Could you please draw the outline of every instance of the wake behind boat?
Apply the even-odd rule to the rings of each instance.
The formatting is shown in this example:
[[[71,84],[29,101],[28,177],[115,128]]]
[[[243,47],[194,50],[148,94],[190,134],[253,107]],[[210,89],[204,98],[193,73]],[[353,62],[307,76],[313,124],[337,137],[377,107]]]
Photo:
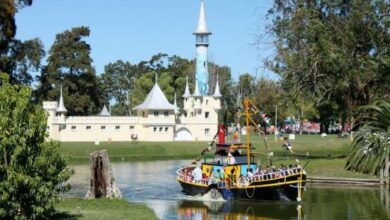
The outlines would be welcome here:
[[[214,154],[207,156],[203,153],[200,166],[188,166],[177,170],[177,180],[181,185],[185,193],[189,195],[202,195],[212,190],[212,193],[219,193],[227,200],[260,200],[301,201],[303,189],[305,185],[306,177],[306,172],[299,164],[289,165],[282,165],[278,168],[271,166],[262,167],[254,162],[254,156],[252,152],[254,148],[250,143],[249,130],[249,121],[253,121],[250,117],[253,113],[249,112],[253,107],[247,98],[244,101],[246,122],[247,122],[246,143],[242,143],[228,144],[224,143],[224,133],[220,128],[219,139],[219,144],[216,145]]]

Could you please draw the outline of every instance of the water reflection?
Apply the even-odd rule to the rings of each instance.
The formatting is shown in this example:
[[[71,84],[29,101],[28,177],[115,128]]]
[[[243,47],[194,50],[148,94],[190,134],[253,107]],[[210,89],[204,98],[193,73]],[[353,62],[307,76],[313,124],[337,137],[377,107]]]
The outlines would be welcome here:
[[[113,163],[115,180],[121,190],[124,197],[130,201],[141,202],[146,204],[153,209],[157,216],[161,219],[275,219],[390,219],[389,202],[389,188],[357,188],[337,186],[316,186],[308,185],[303,197],[302,209],[298,209],[295,202],[288,203],[282,202],[246,202],[240,201],[230,202],[212,201],[208,198],[186,196],[182,194],[180,186],[175,179],[175,171],[179,168],[190,163],[190,161],[171,161]],[[88,188],[89,178],[89,164],[73,166],[76,172],[71,181],[73,186],[72,191],[67,195],[74,196],[84,196]]]

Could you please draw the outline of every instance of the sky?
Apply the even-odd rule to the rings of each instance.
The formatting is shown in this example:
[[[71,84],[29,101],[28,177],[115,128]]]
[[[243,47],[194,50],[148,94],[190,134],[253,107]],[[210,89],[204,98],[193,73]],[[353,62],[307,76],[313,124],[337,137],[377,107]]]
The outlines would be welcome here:
[[[16,38],[26,40],[39,37],[43,42],[47,52],[55,39],[56,34],[77,26],[88,26],[92,32],[86,40],[91,46],[91,56],[94,62],[93,64],[98,74],[102,73],[106,64],[120,59],[135,64],[141,61],[147,61],[154,55],[161,52],[170,55],[177,55],[184,58],[191,59],[196,58],[195,38],[192,34],[195,30],[199,16],[200,0],[115,0],[107,1],[85,0],[34,0],[32,6],[21,10],[16,14],[17,32]],[[266,26],[269,22],[266,18],[266,14],[272,5],[272,0],[205,0],[205,7],[208,26],[212,33],[209,48],[209,61],[231,67],[233,79],[237,80],[242,73],[249,73],[258,78],[262,76],[272,79],[279,79],[276,75],[264,67],[263,60],[272,57],[274,53],[271,36],[266,34]],[[259,36],[262,36],[261,43],[257,43]]]

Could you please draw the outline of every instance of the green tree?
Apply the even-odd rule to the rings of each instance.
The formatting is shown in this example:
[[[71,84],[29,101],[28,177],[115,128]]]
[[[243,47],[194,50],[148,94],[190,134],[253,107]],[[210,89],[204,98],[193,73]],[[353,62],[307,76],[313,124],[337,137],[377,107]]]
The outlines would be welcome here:
[[[61,84],[64,89],[64,101],[70,115],[89,115],[94,114],[100,111],[104,98],[100,89],[98,80],[95,73],[90,55],[91,48],[83,38],[88,37],[90,33],[89,27],[76,27],[56,35],[56,39],[49,52],[49,56],[47,60],[47,66],[43,68],[41,75],[39,78],[39,84],[36,93],[38,101],[49,100],[56,100],[59,96],[59,88]]]
[[[106,65],[104,69],[104,73],[99,77],[100,84],[105,97],[106,101],[115,101],[115,104],[112,108],[112,115],[129,115],[129,109],[132,105],[130,101],[129,97],[132,92],[133,88],[133,83],[138,76],[139,72],[137,71],[137,67],[132,65],[128,62],[126,62],[119,60],[114,63],[110,63]]]
[[[387,155],[387,162],[390,155],[390,102],[381,100],[374,103],[374,104],[362,107],[362,116],[358,122],[361,126],[355,134],[353,143],[352,144],[352,151],[348,157],[346,167],[348,169],[360,172],[374,174],[379,174],[380,168],[385,168],[385,172],[389,173],[389,166],[385,167],[385,161]]]
[[[0,196],[0,218],[5,219],[34,219],[39,218],[53,211],[53,205],[58,199],[60,193],[64,192],[70,187],[65,183],[69,178],[72,172],[67,166],[68,159],[58,152],[59,144],[52,142],[45,142],[46,135],[47,117],[42,107],[31,103],[31,88],[25,86],[11,85],[8,83],[9,77],[3,73],[1,74],[0,101]]]
[[[22,8],[26,6],[30,6],[32,4],[32,0],[2,0],[0,6],[0,53],[1,53],[8,47],[8,43],[14,39],[16,32],[16,28],[15,15],[18,9]]]
[[[270,11],[270,18],[272,18],[271,32],[276,35],[276,43],[277,51],[276,56],[272,63],[272,69],[282,77],[282,84],[288,94],[301,96],[307,94],[315,98],[315,105],[319,110],[320,117],[322,122],[327,122],[333,117],[342,116],[344,121],[348,118],[353,122],[356,107],[368,104],[374,97],[390,95],[385,89],[390,82],[388,74],[390,65],[390,35],[388,31],[390,24],[387,14],[390,8],[388,1],[382,0],[373,1],[355,0],[323,0],[319,1],[299,0],[288,0],[286,1],[275,1],[274,6]]]
[[[22,42],[18,40],[13,40],[9,42],[7,48],[0,55],[0,71],[5,72],[10,74],[10,83],[26,84],[30,84],[33,80],[32,76],[32,72],[38,72],[41,67],[41,61],[45,54],[43,43],[39,39],[35,39],[29,40]]]

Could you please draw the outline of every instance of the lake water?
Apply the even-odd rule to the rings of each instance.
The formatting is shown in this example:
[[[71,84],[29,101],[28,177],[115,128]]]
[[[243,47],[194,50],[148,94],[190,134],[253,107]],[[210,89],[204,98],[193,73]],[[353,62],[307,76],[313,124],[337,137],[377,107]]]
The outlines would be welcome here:
[[[208,196],[190,197],[182,194],[180,185],[176,181],[176,170],[192,161],[182,160],[171,160],[169,161],[135,162],[112,163],[116,183],[121,190],[123,197],[130,201],[144,203],[153,210],[160,219],[230,219],[234,220],[243,219],[351,219],[390,219],[389,194],[388,189],[373,187],[323,186],[307,185],[303,198],[302,207],[299,208],[295,202],[239,202],[213,201]],[[90,173],[89,164],[73,166],[76,174],[71,178],[72,190],[66,195],[71,196],[84,196],[88,188]]]

